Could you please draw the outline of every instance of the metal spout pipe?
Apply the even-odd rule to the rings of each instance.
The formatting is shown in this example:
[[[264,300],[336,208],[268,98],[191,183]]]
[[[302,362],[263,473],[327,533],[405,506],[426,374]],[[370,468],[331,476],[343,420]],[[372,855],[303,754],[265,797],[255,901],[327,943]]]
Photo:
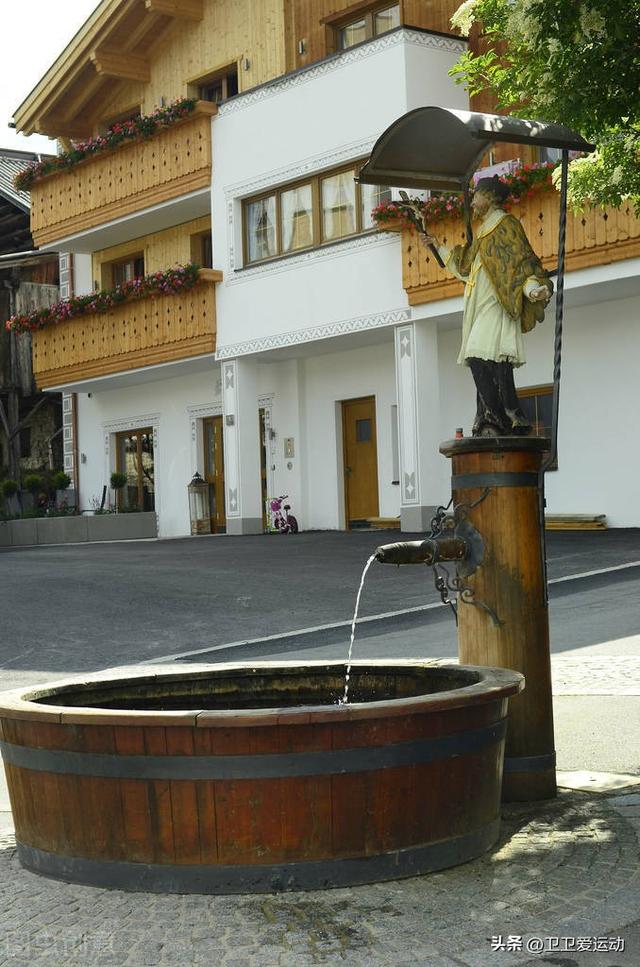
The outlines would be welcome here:
[[[421,564],[432,565],[442,561],[461,561],[466,558],[468,551],[468,543],[459,537],[442,537],[430,538],[420,541],[398,542],[380,546],[376,550],[374,556],[377,561],[384,564],[406,565],[411,564]]]

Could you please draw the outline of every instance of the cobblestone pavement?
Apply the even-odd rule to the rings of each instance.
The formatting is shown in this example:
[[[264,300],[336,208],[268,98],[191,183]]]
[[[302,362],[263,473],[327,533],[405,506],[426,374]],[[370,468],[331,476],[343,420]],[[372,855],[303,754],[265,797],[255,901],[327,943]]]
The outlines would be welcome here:
[[[135,895],[59,883],[22,871],[17,861],[11,834],[0,839],[0,908],[2,912],[0,967],[185,967],[202,964],[224,967],[299,967],[339,963],[352,967],[491,967],[529,964],[531,938],[561,937],[590,938],[615,937],[640,911],[640,779],[606,776],[590,783],[579,775],[572,789],[564,789],[556,801],[504,806],[501,842],[487,855],[461,867],[428,876],[346,890],[262,896],[226,897]],[[522,950],[492,951],[492,937],[522,937]],[[603,962],[638,964],[637,949]],[[538,963],[577,964],[577,960],[546,959],[541,955]]]

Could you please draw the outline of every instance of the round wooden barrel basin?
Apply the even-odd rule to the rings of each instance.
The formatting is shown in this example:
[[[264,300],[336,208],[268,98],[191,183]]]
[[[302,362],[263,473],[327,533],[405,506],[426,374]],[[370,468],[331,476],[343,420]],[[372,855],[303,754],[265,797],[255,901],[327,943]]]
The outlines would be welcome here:
[[[348,705],[337,704],[344,687],[344,663],[294,662],[149,667],[95,675],[0,694],[0,735],[21,863],[30,870],[68,881],[121,889],[186,893],[247,893],[335,887],[427,873],[470,860],[489,848],[498,837],[501,783],[508,698],[523,689],[523,676],[507,670],[404,660],[353,664]]]

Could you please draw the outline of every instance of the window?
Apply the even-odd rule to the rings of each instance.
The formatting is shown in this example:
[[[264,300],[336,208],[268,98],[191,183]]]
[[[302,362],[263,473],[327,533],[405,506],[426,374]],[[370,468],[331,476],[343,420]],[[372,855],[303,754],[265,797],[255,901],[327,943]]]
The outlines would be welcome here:
[[[281,201],[282,252],[288,252],[312,246],[314,237],[313,224],[313,213],[312,188],[310,184],[305,184],[282,192],[280,197]]]
[[[102,287],[106,289],[111,288],[144,276],[145,272],[144,254],[140,251],[129,255],[124,258],[103,263],[101,268],[102,282]]]
[[[392,189],[383,186],[362,184],[360,187],[361,203],[361,214],[363,230],[376,227],[371,215],[372,210],[381,203],[392,199]]]
[[[210,230],[198,233],[191,236],[191,260],[203,268],[213,268],[212,239],[212,233]]]
[[[198,95],[200,99],[212,102],[218,104],[233,96],[238,94],[239,90],[237,65],[232,65],[208,77],[203,79],[195,85],[198,89]]]
[[[321,199],[323,226],[323,239],[332,240],[353,234],[357,231],[356,216],[356,189],[353,170],[349,170],[321,179]]]
[[[117,471],[126,474],[126,485],[118,493],[118,506],[120,510],[154,511],[155,507],[154,458],[153,433],[150,427],[116,434],[116,445]]]
[[[246,209],[247,219],[248,260],[252,262],[275,256],[278,252],[278,245],[276,221],[276,195],[271,195],[248,204]]]
[[[524,388],[518,391],[517,395],[523,412],[532,425],[532,435],[551,438],[552,431],[553,385]],[[559,469],[556,460],[548,469],[553,470]]]
[[[372,186],[361,186],[354,181],[358,166],[352,165],[347,168],[318,175],[306,181],[276,189],[267,195],[244,201],[245,263],[251,263],[317,246],[357,234],[375,227],[370,216],[371,209],[381,201],[391,197],[391,190]]]
[[[389,4],[378,6],[362,13],[358,17],[347,22],[343,22],[336,25],[336,46],[338,50],[345,50],[357,44],[396,28],[400,25],[400,4]]]

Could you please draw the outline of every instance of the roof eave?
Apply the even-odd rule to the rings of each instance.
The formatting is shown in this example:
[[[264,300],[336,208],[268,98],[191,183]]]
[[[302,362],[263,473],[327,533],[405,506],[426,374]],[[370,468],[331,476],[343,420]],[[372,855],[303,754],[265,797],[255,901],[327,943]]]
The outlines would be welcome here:
[[[48,114],[47,105],[61,89],[68,85],[90,59],[90,51],[106,38],[112,25],[110,22],[120,9],[124,10],[132,0],[103,0],[77,32],[63,51],[15,111],[14,118],[16,129],[27,136],[37,131],[38,119]]]

